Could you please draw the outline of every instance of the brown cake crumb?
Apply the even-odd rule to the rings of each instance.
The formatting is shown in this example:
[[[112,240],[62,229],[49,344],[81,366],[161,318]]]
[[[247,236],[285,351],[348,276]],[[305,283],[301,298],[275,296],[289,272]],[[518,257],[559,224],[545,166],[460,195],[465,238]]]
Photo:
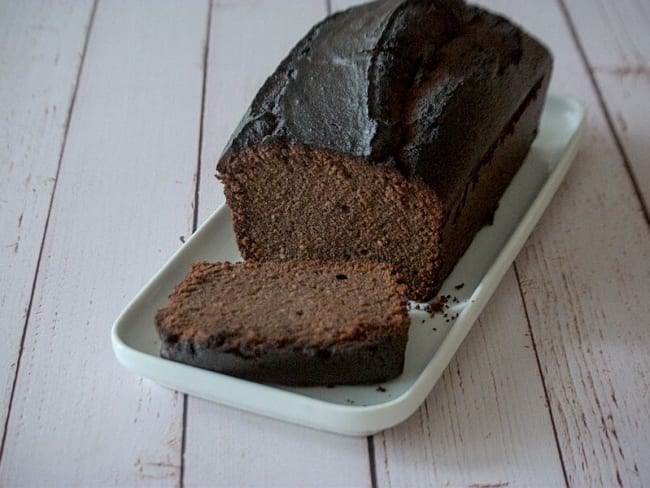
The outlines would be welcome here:
[[[444,312],[447,304],[448,300],[447,296],[438,296],[429,302],[426,307],[426,311],[433,317],[435,314],[439,313]]]

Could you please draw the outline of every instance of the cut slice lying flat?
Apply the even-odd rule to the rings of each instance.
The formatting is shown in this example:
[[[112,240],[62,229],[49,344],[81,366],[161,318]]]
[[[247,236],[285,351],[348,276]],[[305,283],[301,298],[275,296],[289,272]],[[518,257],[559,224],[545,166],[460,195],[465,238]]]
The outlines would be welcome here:
[[[156,326],[162,340],[161,357],[256,381],[302,386],[383,382],[402,373],[409,322],[406,306],[406,289],[390,265],[354,261],[340,262],[295,262],[196,263],[170,296],[169,303],[156,314]]]

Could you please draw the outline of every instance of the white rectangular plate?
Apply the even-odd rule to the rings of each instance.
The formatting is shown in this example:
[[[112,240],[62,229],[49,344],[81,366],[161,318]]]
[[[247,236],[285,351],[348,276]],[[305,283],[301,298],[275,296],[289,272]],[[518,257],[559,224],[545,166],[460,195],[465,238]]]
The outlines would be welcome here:
[[[440,294],[453,296],[446,317],[442,314],[430,315],[411,304],[411,324],[403,374],[399,378],[381,385],[292,388],[254,383],[159,358],[160,343],[154,327],[154,315],[166,302],[169,294],[182,279],[193,261],[241,261],[234,237],[229,209],[224,206],[215,212],[152,279],[119,316],[112,329],[112,343],[116,357],[122,364],[136,373],[170,388],[247,411],[319,429],[350,435],[369,435],[395,425],[409,417],[425,399],[453,356],[541,216],[564,177],[576,152],[584,116],[584,109],[575,100],[551,95],[546,102],[539,133],[526,160],[502,198],[493,224],[480,231],[441,289]],[[461,290],[454,288],[463,282]]]

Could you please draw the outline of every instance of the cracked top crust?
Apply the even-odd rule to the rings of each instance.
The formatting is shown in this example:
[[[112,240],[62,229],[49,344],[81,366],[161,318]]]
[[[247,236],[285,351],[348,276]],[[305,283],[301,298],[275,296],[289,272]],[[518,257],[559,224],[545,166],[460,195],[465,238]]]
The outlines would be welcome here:
[[[228,161],[242,151],[270,142],[313,147],[342,153],[366,163],[396,169],[405,176],[423,181],[443,199],[453,198],[504,126],[536,83],[550,70],[551,57],[543,46],[505,19],[458,0],[379,0],[332,15],[316,26],[299,42],[262,87],[233,135],[218,166],[220,172],[227,170]],[[473,144],[464,144],[469,134]]]

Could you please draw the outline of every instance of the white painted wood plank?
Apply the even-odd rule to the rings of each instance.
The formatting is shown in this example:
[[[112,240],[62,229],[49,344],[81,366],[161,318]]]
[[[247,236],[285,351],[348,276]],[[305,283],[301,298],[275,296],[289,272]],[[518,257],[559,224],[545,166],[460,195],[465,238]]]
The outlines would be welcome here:
[[[618,0],[614,2],[603,0],[565,0],[564,3],[569,11],[581,42],[587,53],[592,66],[599,67],[648,67],[650,63],[650,4],[643,0]]]
[[[567,179],[517,261],[532,328],[548,391],[570,484],[574,486],[643,486],[650,483],[650,374],[650,336],[648,332],[650,308],[650,234],[628,176],[583,64],[558,4],[549,0],[543,4],[502,0],[492,0],[488,4],[514,17],[548,43],[555,55],[553,90],[578,97],[589,108],[585,142]]]
[[[64,134],[68,111],[73,95],[88,23],[91,15],[92,1],[80,2],[69,1],[56,4],[45,0],[38,2],[0,2],[0,322],[4,336],[0,344],[0,440],[3,433],[32,286]]]
[[[221,486],[366,486],[371,483],[366,440],[327,434],[252,415],[190,397],[187,414],[184,485],[188,487],[211,486],[217,480]],[[202,221],[224,200],[221,189],[214,176],[216,162],[224,146],[258,89],[292,47],[326,12],[324,0],[294,1],[230,0],[215,3],[212,18],[205,110],[199,214]]]
[[[322,432],[235,410],[191,397],[188,400],[188,419],[186,429],[185,471],[184,484],[187,488],[213,486],[217,479],[220,486],[273,488],[306,487],[359,487],[370,486],[370,470],[366,438],[349,437]]]
[[[380,486],[501,486],[561,486],[564,480],[550,417],[520,294],[514,274],[510,271],[442,378],[425,403],[410,420],[374,438],[377,477]],[[333,9],[338,10],[363,2],[333,0]]]
[[[541,488],[564,486],[564,478],[551,422],[527,325],[521,297],[514,272],[510,270],[437,385],[417,413],[403,424],[374,437],[378,486],[486,486],[536,486]]]
[[[634,0],[621,0],[614,2],[603,0],[571,0],[566,5],[601,91],[604,101],[623,147],[643,198],[646,209],[650,209],[650,137],[648,133],[650,98],[650,2]]]
[[[180,243],[177,238],[191,228],[202,82],[202,56],[208,8],[206,2],[101,0],[89,42],[57,188],[21,364],[0,473],[0,486],[173,486],[179,483],[180,469],[182,397],[140,379],[123,369],[113,358],[109,337],[111,324],[126,303]]]

